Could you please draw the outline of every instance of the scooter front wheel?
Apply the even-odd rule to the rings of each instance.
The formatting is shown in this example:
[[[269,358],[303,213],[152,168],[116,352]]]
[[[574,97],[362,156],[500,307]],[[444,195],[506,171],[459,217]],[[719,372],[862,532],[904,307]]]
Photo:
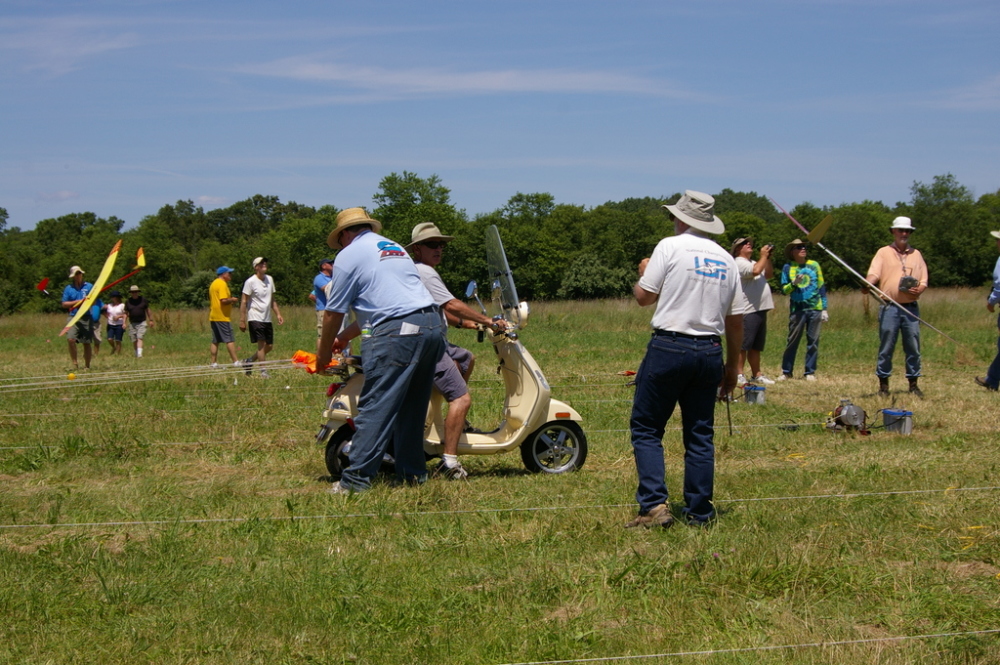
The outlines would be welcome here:
[[[581,427],[575,421],[566,420],[547,423],[534,432],[520,446],[522,460],[526,468],[533,473],[541,472],[555,474],[577,470],[583,466],[587,455],[587,438]]]

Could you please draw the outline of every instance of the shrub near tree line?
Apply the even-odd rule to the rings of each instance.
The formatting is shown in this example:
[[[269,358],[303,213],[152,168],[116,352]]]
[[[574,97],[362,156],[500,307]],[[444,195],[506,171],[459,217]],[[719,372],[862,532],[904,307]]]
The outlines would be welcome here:
[[[256,195],[227,207],[206,212],[191,201],[180,201],[142,219],[136,227],[123,231],[124,222],[116,217],[100,218],[88,211],[41,221],[30,231],[7,227],[7,212],[0,207],[0,313],[58,311],[60,305],[34,288],[46,276],[60,294],[68,266],[78,264],[95,277],[116,239],[125,241],[113,278],[129,270],[136,248],[144,247],[148,267],[137,277],[147,297],[159,307],[207,307],[207,284],[219,264],[233,266],[236,286],[249,276],[253,257],[268,256],[280,304],[306,304],[319,259],[332,254],[325,242],[339,208],[327,205],[317,209],[269,196]],[[550,193],[515,193],[502,208],[470,218],[450,201],[450,191],[435,174],[425,178],[406,171],[385,176],[373,198],[372,215],[384,223],[383,234],[405,245],[415,224],[431,220],[446,234],[454,236],[440,270],[451,291],[461,294],[468,279],[486,283],[484,235],[487,226],[497,224],[522,297],[530,300],[600,298],[628,295],[638,264],[672,228],[661,206],[681,196],[633,198],[589,208],[556,202]],[[862,274],[877,249],[891,241],[890,222],[898,214],[912,217],[917,231],[912,241],[927,259],[933,286],[981,286],[989,281],[996,254],[987,232],[1000,228],[1000,190],[977,199],[949,173],[911,187],[911,201],[892,205],[871,201],[821,208],[804,201],[791,210],[793,215],[809,229],[831,214],[835,221],[822,243]],[[777,248],[775,262],[780,270],[785,243],[804,235],[761,194],[724,189],[716,195],[716,210],[728,228],[718,240],[726,249],[737,236],[753,236],[758,246],[772,242]],[[853,287],[855,279],[817,251],[829,288]]]

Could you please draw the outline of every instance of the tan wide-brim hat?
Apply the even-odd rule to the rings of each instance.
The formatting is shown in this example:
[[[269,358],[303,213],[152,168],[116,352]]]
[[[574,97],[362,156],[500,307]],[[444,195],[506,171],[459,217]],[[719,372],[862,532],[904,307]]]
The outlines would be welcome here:
[[[84,274],[86,273],[78,266],[71,266],[69,273],[69,278],[72,279],[77,273]]]
[[[723,221],[718,217],[714,215],[714,197],[705,193],[687,189],[676,204],[661,206],[687,225],[703,232],[715,235],[724,233],[725,229]]]
[[[795,260],[792,253],[795,246],[807,245],[807,242],[797,238],[786,245],[785,252],[786,257],[790,260]]]
[[[359,207],[342,210],[337,216],[335,229],[328,236],[327,244],[331,249],[339,250],[343,248],[339,241],[341,233],[346,229],[355,226],[366,224],[371,225],[373,231],[377,233],[381,232],[382,228],[381,222],[370,217],[364,209]]]
[[[1000,240],[1000,231],[991,231],[990,234],[993,237],[998,240]]]
[[[452,241],[454,236],[443,235],[435,224],[429,222],[417,224],[411,232],[411,242],[404,248],[409,250],[415,245],[425,241],[438,240],[448,242]]]
[[[731,255],[735,257],[738,255],[743,246],[754,241],[752,237],[739,237],[732,243],[730,251]]]

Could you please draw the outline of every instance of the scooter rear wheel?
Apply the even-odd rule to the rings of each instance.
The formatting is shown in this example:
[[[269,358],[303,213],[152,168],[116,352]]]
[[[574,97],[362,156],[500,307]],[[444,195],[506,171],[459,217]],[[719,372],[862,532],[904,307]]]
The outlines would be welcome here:
[[[526,468],[533,473],[541,472],[555,474],[574,471],[582,467],[587,457],[587,438],[581,427],[574,421],[565,420],[548,422],[534,432],[520,446],[522,460]]]
[[[348,457],[345,449],[349,446],[354,434],[354,430],[350,425],[345,423],[330,436],[326,446],[325,455],[325,460],[327,468],[331,476],[335,479],[339,479],[342,474],[344,468],[349,464]]]
[[[325,460],[329,474],[334,479],[339,479],[344,469],[349,466],[349,455],[350,447],[355,431],[349,424],[343,424],[330,436],[326,445]],[[391,455],[386,452],[379,471],[390,474],[394,473],[394,461]],[[434,456],[425,454],[425,458],[430,461]],[[392,442],[390,441],[388,447],[392,449]]]

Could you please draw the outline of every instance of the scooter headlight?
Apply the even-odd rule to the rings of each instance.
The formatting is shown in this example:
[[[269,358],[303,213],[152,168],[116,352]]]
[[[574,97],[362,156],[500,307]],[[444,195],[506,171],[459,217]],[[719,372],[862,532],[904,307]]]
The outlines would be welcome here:
[[[517,310],[518,322],[518,327],[522,328],[526,327],[527,322],[530,311],[529,304],[525,301],[523,301],[518,304]]]

